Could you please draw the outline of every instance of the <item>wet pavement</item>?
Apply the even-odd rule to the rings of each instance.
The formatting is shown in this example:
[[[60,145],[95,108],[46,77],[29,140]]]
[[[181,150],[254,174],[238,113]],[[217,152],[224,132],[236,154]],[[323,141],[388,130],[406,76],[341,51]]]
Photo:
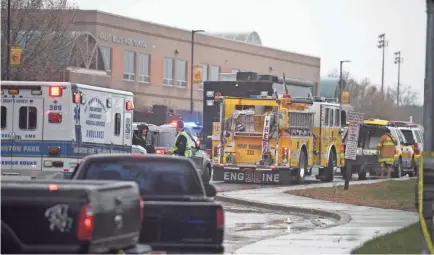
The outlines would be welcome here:
[[[299,185],[292,187],[285,187],[243,190],[219,193],[218,196],[224,196],[232,198],[252,201],[262,203],[267,203],[291,206],[297,206],[308,209],[316,209],[332,211],[345,215],[349,215],[351,219],[346,224],[324,228],[314,228],[307,231],[303,231],[287,233],[283,231],[276,236],[263,237],[260,240],[253,243],[244,245],[240,248],[236,247],[235,253],[240,254],[297,254],[301,253],[306,254],[350,254],[352,250],[358,247],[367,241],[377,236],[392,232],[409,225],[417,221],[418,217],[417,213],[352,205],[318,200],[285,194],[282,192],[292,189],[299,189],[317,187],[323,187],[336,185],[336,183],[323,183],[321,184]],[[372,181],[362,181],[352,182],[353,185],[377,182],[382,180],[376,180]],[[228,252],[232,252],[233,250],[228,249]]]
[[[283,235],[299,233],[317,228],[321,228],[334,223],[334,221],[321,217],[309,215],[298,215],[296,214],[259,208],[242,206],[228,203],[222,203],[225,210],[225,253],[231,253],[245,246],[264,239],[277,237]]]

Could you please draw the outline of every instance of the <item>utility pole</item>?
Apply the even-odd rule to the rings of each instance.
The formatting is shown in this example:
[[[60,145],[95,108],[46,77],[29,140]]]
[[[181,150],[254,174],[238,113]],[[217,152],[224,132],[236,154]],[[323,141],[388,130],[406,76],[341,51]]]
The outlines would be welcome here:
[[[340,77],[338,86],[339,92],[338,90],[339,102],[339,122],[341,126],[342,124],[342,91],[344,90],[343,77],[343,63],[349,63],[352,61],[348,60],[341,60],[340,63]]]
[[[4,80],[9,80],[10,78],[10,43],[11,37],[10,39],[11,21],[11,0],[8,0],[7,7],[7,11],[8,15],[7,20],[7,36],[6,40],[7,40],[6,44],[7,48],[6,53],[7,51],[6,62],[6,79]]]
[[[403,58],[401,56],[401,51],[399,51],[394,53],[395,57],[394,58],[394,63],[398,65],[398,69],[397,86],[397,94],[396,98],[397,102],[397,106],[399,109],[400,101],[400,75],[401,63],[403,63]]]
[[[381,89],[381,93],[383,99],[384,97],[384,77],[385,59],[385,49],[388,45],[388,41],[386,41],[386,35],[385,33],[378,35],[378,43],[377,47],[381,49],[382,49],[382,76]]]
[[[425,77],[424,90],[423,127],[424,125],[424,152],[422,157],[423,161],[423,175],[418,177],[418,187],[422,187],[424,190],[416,195],[417,200],[415,204],[419,206],[422,202],[422,211],[418,208],[421,219],[421,228],[424,238],[422,249],[423,254],[434,253],[433,240],[434,235],[433,230],[433,221],[434,175],[434,103],[432,99],[434,95],[434,0],[426,0],[427,8],[427,22],[426,45]],[[421,194],[423,198],[420,197]]]
[[[190,77],[191,80],[190,85],[190,110],[191,118],[193,115],[194,107],[193,92],[194,78],[193,80],[194,70],[194,38],[196,33],[205,32],[204,30],[192,30],[191,33],[192,36],[191,41],[191,61],[190,59],[191,64]]]

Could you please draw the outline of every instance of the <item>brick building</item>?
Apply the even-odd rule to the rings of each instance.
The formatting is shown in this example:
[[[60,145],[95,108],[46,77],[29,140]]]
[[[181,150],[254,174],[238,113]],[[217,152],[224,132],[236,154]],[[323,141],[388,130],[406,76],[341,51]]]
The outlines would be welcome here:
[[[164,104],[176,110],[190,110],[190,88],[191,42],[192,32],[93,10],[78,10],[72,30],[79,31],[81,35],[77,43],[81,50],[81,54],[75,54],[75,62],[69,67],[64,79],[70,81],[125,90],[134,92],[136,109],[140,111],[155,104]],[[320,58],[308,56],[273,49],[262,46],[260,36],[255,32],[234,34],[216,34],[196,33],[194,47],[195,56],[193,65],[203,65],[203,80],[217,80],[220,73],[231,73],[239,70],[256,72],[266,74],[281,75],[284,71],[286,76],[291,78],[319,84],[320,74]],[[193,84],[194,112],[201,112],[203,96],[201,90],[202,84]]]

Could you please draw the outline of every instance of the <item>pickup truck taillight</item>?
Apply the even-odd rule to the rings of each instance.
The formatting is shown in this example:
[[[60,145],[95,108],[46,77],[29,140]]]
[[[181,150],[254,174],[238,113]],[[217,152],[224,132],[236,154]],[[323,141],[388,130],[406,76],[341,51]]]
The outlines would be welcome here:
[[[143,200],[140,199],[139,201],[140,209],[140,222],[143,223],[144,217],[144,204]]]
[[[345,146],[346,145],[342,144],[340,146],[340,153],[344,153],[345,151]]]
[[[220,208],[216,210],[216,229],[220,230],[224,229],[224,212],[222,208]]]
[[[94,215],[92,209],[90,205],[87,205],[81,208],[77,227],[77,239],[82,240],[92,240],[94,227]]]

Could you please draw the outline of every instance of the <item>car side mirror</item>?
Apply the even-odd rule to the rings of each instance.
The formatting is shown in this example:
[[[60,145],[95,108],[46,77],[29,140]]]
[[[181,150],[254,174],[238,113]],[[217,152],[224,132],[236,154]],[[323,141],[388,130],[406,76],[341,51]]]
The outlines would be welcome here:
[[[204,184],[205,192],[207,197],[215,197],[217,193],[216,189],[212,184],[206,183]]]

